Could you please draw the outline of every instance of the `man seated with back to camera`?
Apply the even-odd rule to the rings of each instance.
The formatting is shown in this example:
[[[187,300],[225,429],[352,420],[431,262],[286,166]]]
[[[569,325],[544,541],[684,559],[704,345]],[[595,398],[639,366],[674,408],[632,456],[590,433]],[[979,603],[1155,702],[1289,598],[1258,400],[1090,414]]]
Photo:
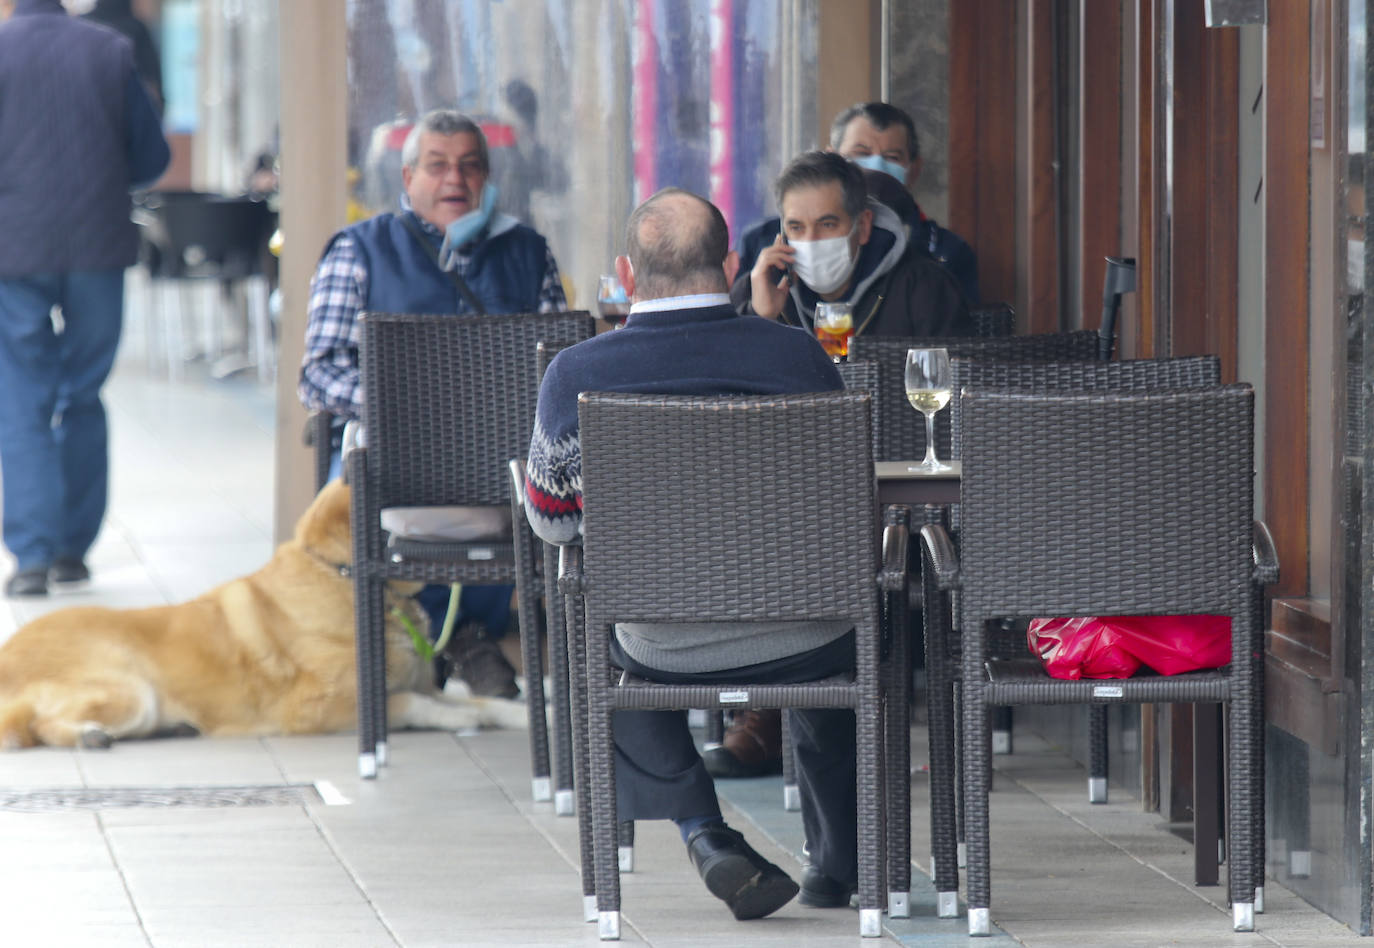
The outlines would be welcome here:
[[[528,462],[526,509],[534,531],[549,542],[564,543],[578,537],[581,521],[577,396],[583,391],[677,394],[779,394],[840,390],[844,382],[815,338],[774,322],[736,313],[726,292],[738,266],[724,219],[714,205],[686,191],[670,187],[654,195],[633,211],[627,226],[627,255],[616,258],[616,271],[633,304],[625,327],[562,350],[550,364],[542,383]],[[673,819],[706,886],[742,920],[775,912],[798,892],[798,885],[780,868],[768,862],[722,819],[713,783],[697,752],[683,711],[619,710],[613,721],[619,820]],[[854,636],[851,622],[618,625],[611,641],[612,661],[635,675],[670,682],[809,681],[854,669]],[[801,902],[816,907],[847,906],[857,880],[855,721],[852,709],[789,710],[797,752],[797,770],[810,863],[802,873]]]
[[[815,306],[822,300],[852,302],[854,335],[957,336],[973,334],[967,308],[953,277],[933,261],[912,251],[897,213],[870,194],[870,183],[896,204],[906,196],[887,173],[862,169],[836,152],[805,152],[789,163],[775,183],[775,196],[781,215],[779,233],[759,253],[752,271],[735,279],[730,297],[740,312],[772,317],[814,333]],[[781,715],[773,710],[735,712],[720,745],[707,749],[705,767],[716,778],[748,778],[782,771]]]
[[[489,151],[483,131],[469,118],[452,110],[433,110],[413,125],[402,147],[402,192],[400,209],[348,226],[334,235],[321,258],[311,284],[307,330],[297,395],[307,409],[331,412],[336,421],[331,478],[340,472],[338,433],[344,420],[360,418],[364,394],[360,385],[358,316],[364,311],[472,314],[474,298],[489,313],[553,312],[567,309],[558,267],[545,239],[531,228],[496,210],[497,189],[490,181]],[[496,643],[510,626],[512,585],[463,586],[454,640],[446,651],[473,694],[512,697],[518,695],[514,669]],[[432,583],[418,594],[436,634],[444,620],[450,587]],[[436,675],[448,677],[443,661]]]
[[[854,105],[839,113],[831,125],[829,150],[842,155],[869,171],[881,173],[895,188],[881,190],[871,184],[871,189],[881,201],[897,211],[906,227],[908,239],[913,251],[934,261],[949,271],[959,285],[969,307],[980,303],[975,252],[966,241],[925,214],[910,194],[920,174],[923,163],[914,122],[905,111],[884,102],[868,102]],[[739,241],[742,272],[750,272],[763,248],[772,243],[780,229],[779,219],[773,216],[745,230]]]

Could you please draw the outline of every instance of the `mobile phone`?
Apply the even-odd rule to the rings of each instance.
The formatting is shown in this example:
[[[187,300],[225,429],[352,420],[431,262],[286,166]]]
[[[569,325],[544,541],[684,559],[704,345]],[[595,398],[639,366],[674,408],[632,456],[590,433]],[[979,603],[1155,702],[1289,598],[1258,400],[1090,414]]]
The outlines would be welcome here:
[[[789,286],[795,285],[795,281],[792,264],[785,264],[783,268],[784,275],[783,279],[787,281]],[[785,233],[780,231],[784,245],[791,245]],[[782,281],[780,280],[778,285],[781,286]]]

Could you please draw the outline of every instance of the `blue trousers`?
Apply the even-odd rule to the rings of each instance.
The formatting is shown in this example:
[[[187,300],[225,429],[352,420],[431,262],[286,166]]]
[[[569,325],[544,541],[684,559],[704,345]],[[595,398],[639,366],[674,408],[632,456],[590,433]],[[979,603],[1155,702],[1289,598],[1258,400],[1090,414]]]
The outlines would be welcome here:
[[[108,431],[100,390],[112,368],[122,327],[123,269],[42,275],[0,280],[0,478],[3,482],[3,540],[22,570],[45,568],[57,557],[83,558],[95,540],[105,514],[108,490]],[[63,329],[57,333],[51,314],[55,306],[61,309]]]
[[[489,638],[503,638],[510,619],[510,600],[515,585],[475,586],[464,585],[460,593],[459,610],[454,629],[470,619],[484,622]],[[449,585],[431,584],[423,587],[415,597],[430,618],[432,639],[437,639],[441,632],[450,596]],[[342,464],[339,444],[334,444],[329,474],[331,480],[341,475]]]

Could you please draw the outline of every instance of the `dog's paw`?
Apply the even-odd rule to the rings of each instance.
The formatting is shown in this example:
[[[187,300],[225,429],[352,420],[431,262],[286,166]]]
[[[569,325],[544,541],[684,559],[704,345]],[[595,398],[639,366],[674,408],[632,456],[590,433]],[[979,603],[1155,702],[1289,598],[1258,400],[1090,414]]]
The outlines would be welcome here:
[[[98,724],[89,723],[83,726],[78,738],[78,745],[85,749],[109,749],[113,743],[113,739],[107,731]]]
[[[498,698],[472,698],[479,708],[481,726],[508,729],[524,729],[528,727],[529,709],[525,702]]]

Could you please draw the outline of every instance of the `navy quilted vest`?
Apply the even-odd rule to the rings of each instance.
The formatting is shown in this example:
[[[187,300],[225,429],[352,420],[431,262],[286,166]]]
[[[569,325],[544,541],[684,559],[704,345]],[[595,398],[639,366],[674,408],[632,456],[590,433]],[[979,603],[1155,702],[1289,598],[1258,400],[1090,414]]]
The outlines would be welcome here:
[[[340,232],[351,236],[359,247],[369,274],[366,310],[400,313],[462,313],[471,311],[449,275],[441,271],[396,214],[387,213],[353,225]],[[544,238],[530,228],[519,224],[478,243],[463,278],[489,313],[521,313],[537,311],[548,250]]]

